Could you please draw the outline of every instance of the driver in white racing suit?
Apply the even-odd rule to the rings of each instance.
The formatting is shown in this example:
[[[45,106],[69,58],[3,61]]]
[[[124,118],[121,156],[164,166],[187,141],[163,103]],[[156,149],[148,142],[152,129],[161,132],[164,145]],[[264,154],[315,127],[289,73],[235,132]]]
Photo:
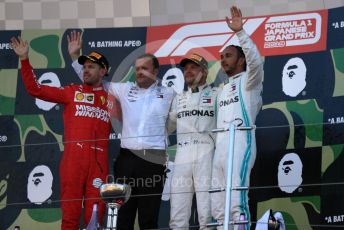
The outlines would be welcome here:
[[[231,122],[233,122],[237,125],[248,126],[253,126],[257,115],[262,105],[262,102],[263,60],[256,46],[243,29],[241,10],[235,7],[231,7],[231,19],[225,18],[230,29],[235,32],[241,46],[230,45],[221,52],[221,64],[222,68],[229,78],[225,80],[223,89],[218,96],[217,103],[218,109],[217,128],[221,128],[228,129]],[[256,154],[255,131],[253,130],[248,131],[236,130],[235,133],[234,152],[232,182],[232,187],[241,186],[249,186],[250,173],[255,161]],[[229,145],[229,131],[217,133],[216,144],[216,149],[214,157],[212,179],[212,188],[226,188],[227,161]],[[240,213],[245,213],[246,219],[250,219],[248,203],[248,191],[244,190],[240,191],[232,190],[231,197],[230,220],[238,221]],[[225,192],[211,193],[212,216],[220,223],[224,221],[225,199]],[[237,229],[239,225],[230,225],[229,229]]]
[[[169,115],[169,130],[176,125],[177,133],[177,146],[176,155],[174,163],[174,169],[171,186],[171,203],[170,228],[175,229],[188,229],[192,203],[194,192],[196,195],[198,218],[201,229],[206,229],[206,224],[211,221],[210,196],[208,192],[211,185],[211,179],[212,161],[214,152],[215,142],[214,136],[210,131],[216,127],[216,100],[218,89],[206,84],[206,80],[208,72],[208,64],[204,57],[197,54],[192,54],[181,61],[180,65],[183,67],[185,81],[189,88],[175,97]]]

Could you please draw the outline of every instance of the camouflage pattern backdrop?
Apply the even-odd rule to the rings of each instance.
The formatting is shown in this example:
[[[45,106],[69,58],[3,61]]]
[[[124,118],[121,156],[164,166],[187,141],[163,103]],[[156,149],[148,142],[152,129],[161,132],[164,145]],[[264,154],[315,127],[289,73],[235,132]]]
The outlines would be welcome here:
[[[264,105],[257,118],[257,159],[251,175],[250,202],[253,222],[260,218],[265,211],[270,208],[283,214],[288,229],[327,229],[344,226],[344,131],[344,7],[334,9],[310,12],[249,18],[245,22],[244,28],[250,34],[265,58],[265,70],[263,100]],[[61,214],[59,206],[59,163],[63,150],[63,136],[62,106],[34,99],[26,93],[20,75],[20,63],[10,46],[9,40],[13,36],[20,36],[30,42],[30,59],[40,83],[59,87],[80,81],[71,68],[71,60],[68,54],[66,37],[71,30],[60,30],[0,31],[0,215],[0,229],[12,229],[18,224],[24,229],[59,229]],[[199,52],[210,61],[208,82],[220,86],[226,75],[220,70],[219,51],[228,44],[237,44],[236,38],[223,21],[213,21],[155,27],[129,28],[78,29],[83,33],[83,54],[95,49],[108,57],[111,66],[109,80],[118,82],[133,81],[134,75],[132,66],[134,58],[145,52],[155,53],[162,65],[159,75],[163,83],[178,91],[183,89],[182,74],[177,63],[189,52]],[[110,158],[112,163],[119,150],[120,123],[114,120],[113,130],[110,136]],[[169,203],[168,188],[165,187],[159,223],[160,227],[168,227],[169,215]],[[170,135],[169,160],[173,161],[175,151],[175,135]],[[171,82],[168,77],[175,74],[175,79]],[[287,183],[295,186],[284,187]],[[191,222],[197,217],[195,213]]]

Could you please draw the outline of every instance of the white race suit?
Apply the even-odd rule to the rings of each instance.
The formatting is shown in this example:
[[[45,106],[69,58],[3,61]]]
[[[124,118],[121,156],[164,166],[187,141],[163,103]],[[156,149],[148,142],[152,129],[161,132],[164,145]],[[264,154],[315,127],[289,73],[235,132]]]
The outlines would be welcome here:
[[[175,229],[188,229],[192,203],[194,193],[196,193],[196,198],[199,224],[201,229],[205,229],[207,223],[211,222],[210,196],[208,192],[211,186],[212,159],[214,154],[215,140],[214,135],[210,131],[216,127],[216,100],[218,89],[208,85],[198,86],[197,92],[192,92],[190,88],[175,97],[172,104],[169,117],[169,127],[176,123],[177,131],[177,146],[176,155],[174,163],[174,169],[171,186],[171,209],[170,228]]]
[[[262,99],[261,95],[262,91],[263,71],[263,60],[256,46],[243,29],[236,33],[237,36],[246,58],[247,70],[226,79],[222,91],[219,93],[217,101],[218,112],[217,116],[217,128],[223,128],[228,129],[231,122],[245,126],[250,126],[254,125],[256,117],[262,105]],[[241,186],[249,186],[250,173],[256,157],[255,130],[248,131],[236,130],[235,134],[234,151],[232,181],[232,187]],[[227,176],[227,163],[229,148],[229,131],[217,133],[216,142],[216,148],[213,162],[212,183],[212,188],[225,188]],[[246,218],[249,219],[248,194],[247,190],[242,191],[232,190],[231,197],[231,220],[238,220],[240,213],[245,213]],[[211,193],[212,216],[219,222],[224,222],[225,200],[225,192]],[[236,224],[234,230],[239,226]],[[229,229],[233,228],[232,224]]]

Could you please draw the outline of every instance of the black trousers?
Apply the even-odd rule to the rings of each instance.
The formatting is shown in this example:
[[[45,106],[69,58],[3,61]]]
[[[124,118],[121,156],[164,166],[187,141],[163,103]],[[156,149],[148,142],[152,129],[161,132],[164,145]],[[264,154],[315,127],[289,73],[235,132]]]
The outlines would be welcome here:
[[[120,153],[114,164],[114,175],[117,183],[125,183],[130,185],[132,190],[130,199],[119,209],[117,224],[117,230],[133,230],[137,211],[138,213],[138,220],[140,229],[158,229],[158,224],[159,212],[161,199],[165,178],[166,150],[130,150],[121,148]]]

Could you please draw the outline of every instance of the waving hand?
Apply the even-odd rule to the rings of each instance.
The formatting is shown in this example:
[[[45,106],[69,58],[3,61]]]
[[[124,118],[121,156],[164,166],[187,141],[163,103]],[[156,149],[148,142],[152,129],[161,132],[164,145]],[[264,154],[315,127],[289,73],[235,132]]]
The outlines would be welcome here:
[[[228,27],[234,31],[234,32],[238,32],[243,29],[242,14],[240,9],[235,6],[230,7],[231,17],[232,18],[226,17],[226,21],[228,25]]]

